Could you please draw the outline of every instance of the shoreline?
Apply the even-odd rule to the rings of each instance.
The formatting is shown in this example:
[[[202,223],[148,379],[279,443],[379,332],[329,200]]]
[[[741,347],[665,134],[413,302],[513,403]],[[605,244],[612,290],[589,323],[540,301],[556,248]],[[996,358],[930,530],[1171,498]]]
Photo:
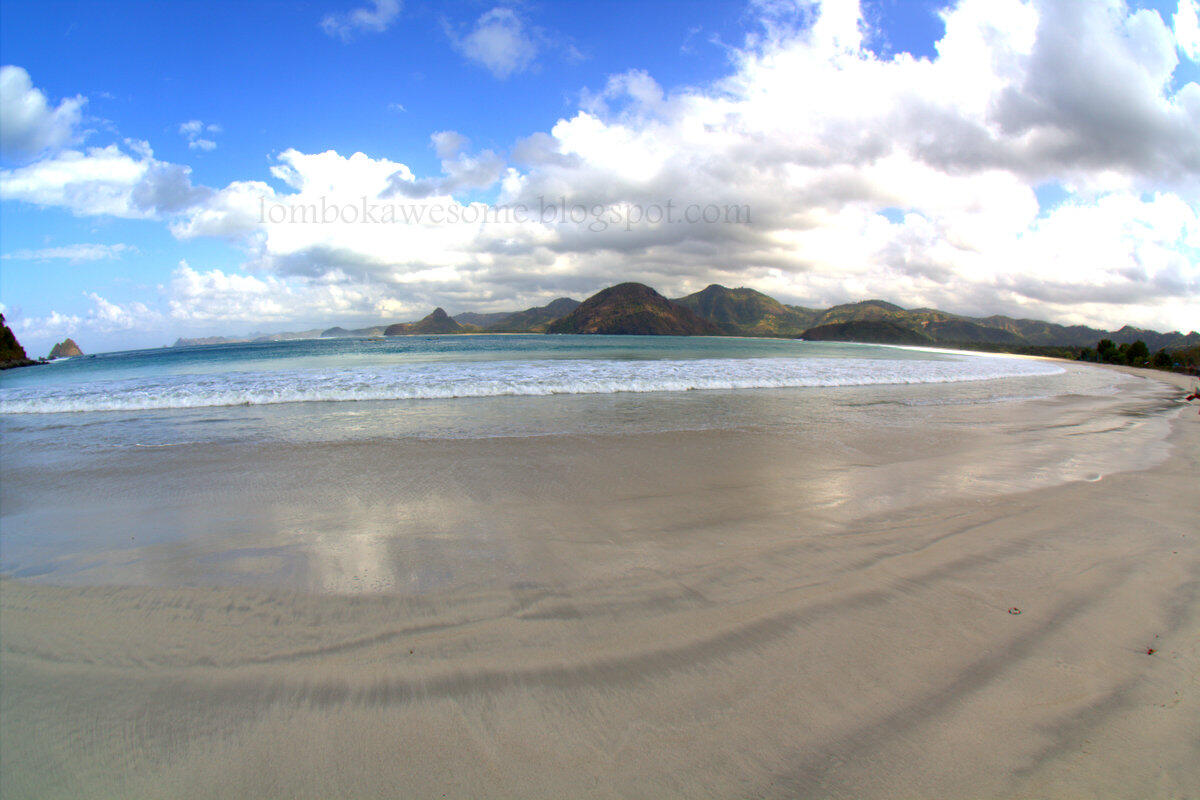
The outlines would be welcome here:
[[[1193,678],[1200,666],[1200,509],[1188,504],[1200,459],[1200,422],[1193,407],[1167,413],[1171,448],[1144,470],[1114,469],[1091,481],[1082,462],[1063,472],[1061,441],[1083,458],[1107,459],[1107,436],[1137,448],[1158,440],[1139,408],[1169,392],[1135,386],[1103,407],[1068,398],[984,407],[892,410],[893,427],[863,432],[818,426],[798,437],[743,430],[525,441],[279,446],[223,483],[188,485],[231,458],[228,447],[193,451],[176,489],[169,472],[187,464],[158,455],[128,463],[129,476],[154,466],[168,509],[175,491],[220,492],[231,516],[244,476],[302,454],[327,483],[280,484],[246,496],[278,539],[228,537],[213,547],[146,561],[177,546],[164,542],[111,556],[114,577],[152,566],[165,571],[148,585],[65,586],[8,578],[0,580],[0,749],[4,751],[3,796],[391,796],[401,786],[414,796],[1097,797],[1173,797],[1200,794],[1200,689]],[[392,564],[391,581],[374,590],[352,577],[380,564]],[[343,476],[366,459],[376,473],[347,485]],[[250,582],[213,583],[195,565]],[[160,524],[194,525],[179,506]],[[302,496],[303,515],[279,516]]]

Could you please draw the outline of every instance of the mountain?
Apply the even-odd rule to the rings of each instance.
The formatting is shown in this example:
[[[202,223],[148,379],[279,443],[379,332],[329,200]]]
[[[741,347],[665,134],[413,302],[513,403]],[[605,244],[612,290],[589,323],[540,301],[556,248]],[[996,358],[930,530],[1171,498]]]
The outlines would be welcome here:
[[[505,311],[505,312],[484,313],[472,312],[464,312],[456,315],[452,318],[460,324],[473,326],[482,329],[487,329],[493,325],[501,323],[518,312]]]
[[[456,315],[452,318],[460,324],[476,327],[485,332],[514,333],[542,332],[546,324],[569,313],[580,305],[579,301],[569,298],[559,298],[544,306],[528,308],[522,311],[485,313],[465,312]]]
[[[64,341],[54,345],[48,357],[52,359],[79,356],[83,355],[82,351],[79,347],[72,339],[68,337]]]
[[[26,353],[5,321],[2,313],[0,313],[0,369],[4,369],[30,365],[39,363],[28,358]]]
[[[816,341],[840,341],[897,344],[931,345],[935,343],[931,337],[911,327],[884,319],[865,319],[830,323],[816,326],[805,331],[800,338]]]
[[[547,324],[569,314],[581,305],[579,301],[564,297],[555,300],[545,306],[530,308],[510,314],[502,321],[486,326],[486,330],[493,332],[541,332]]]
[[[310,329],[302,331],[267,334],[257,332],[249,334],[249,341],[257,343],[267,342],[286,341],[317,338],[321,335],[321,329]]]
[[[756,290],[742,287],[732,289],[713,283],[699,292],[679,298],[673,301],[689,308],[699,316],[718,325],[725,334],[749,336],[795,337],[816,323],[819,314],[816,310],[786,305]]]
[[[306,331],[286,332],[267,334],[259,332],[253,332],[245,336],[216,336],[185,338],[181,336],[173,343],[173,347],[218,345],[222,344],[257,343],[317,338],[323,333],[320,329],[311,329]]]
[[[1162,349],[1179,349],[1194,344],[1200,344],[1200,334],[1193,332],[1186,335],[1177,331],[1166,333],[1126,326],[1117,331],[1106,331],[1081,325],[1067,326],[1031,319],[1017,319],[999,315],[976,319],[976,321],[990,327],[1000,328],[1017,334],[1021,340],[1030,344],[1045,345],[1094,346],[1099,339],[1108,338],[1119,344],[1131,344],[1139,339],[1145,342],[1151,351]]]
[[[568,314],[548,324],[545,329],[547,333],[660,335],[718,335],[722,332],[718,325],[702,318],[687,307],[669,300],[650,287],[636,283],[624,283],[603,290],[589,298]]]
[[[173,343],[172,347],[206,346],[222,344],[243,343],[250,341],[250,339],[243,337],[208,336],[210,337],[192,337],[190,338],[180,337]]]
[[[388,326],[384,331],[384,336],[409,335],[416,335],[449,334],[466,332],[470,330],[449,317],[443,309],[439,307],[421,320],[411,323],[399,323]]]
[[[991,327],[963,318],[952,318],[943,320],[934,320],[925,322],[919,326],[920,330],[937,342],[968,342],[994,344],[1018,344],[1025,343],[1021,336],[1005,329]]]
[[[605,289],[581,304],[571,298],[559,298],[546,305],[515,312],[461,313],[452,319],[440,308],[418,322],[348,330],[342,327],[276,334],[252,333],[245,337],[211,337],[177,340],[174,346],[276,341],[301,338],[485,332],[520,332],[770,336],[806,339],[919,344],[1038,353],[1047,348],[1093,348],[1100,339],[1110,339],[1120,345],[1142,340],[1151,352],[1183,350],[1200,346],[1200,333],[1160,332],[1127,326],[1115,331],[1003,316],[971,317],[929,308],[907,309],[884,300],[874,299],[817,309],[784,304],[766,294],[744,287],[732,289],[715,284],[672,302],[643,284],[627,283]]]
[[[870,300],[839,305],[823,310],[786,305],[756,290],[744,288],[732,289],[713,284],[702,291],[677,300],[705,318],[718,324],[724,332],[735,335],[795,337],[895,343],[973,342],[991,344],[1015,344],[1023,342],[1018,334],[934,309],[909,310],[884,300]]]
[[[346,329],[340,326],[336,326],[325,330],[320,333],[321,338],[373,337],[384,335],[385,326],[374,326],[356,329]]]
[[[869,320],[873,321],[890,320],[898,316],[903,316],[905,311],[902,307],[882,300],[868,300],[859,302],[837,305],[818,313],[814,325],[822,325],[845,322]]]

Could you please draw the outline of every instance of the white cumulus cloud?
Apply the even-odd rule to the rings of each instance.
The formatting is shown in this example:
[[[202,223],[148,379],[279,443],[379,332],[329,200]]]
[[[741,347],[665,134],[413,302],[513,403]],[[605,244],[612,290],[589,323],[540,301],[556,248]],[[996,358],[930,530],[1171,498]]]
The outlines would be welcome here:
[[[1175,39],[1179,50],[1187,56],[1191,61],[1200,63],[1200,4],[1195,0],[1179,0],[1177,11],[1173,16],[1173,26]]]
[[[73,143],[78,137],[78,127],[86,100],[81,96],[62,99],[57,106],[52,105],[42,91],[33,86],[29,73],[22,67],[7,65],[0,68],[0,155],[6,158],[26,158]]]
[[[212,191],[191,185],[190,167],[156,160],[145,142],[127,141],[125,150],[116,144],[79,150],[64,150],[19,168],[0,170],[0,199],[21,201],[40,206],[65,208],[78,215],[106,215],[123,218],[154,218],[181,211],[207,198]]]

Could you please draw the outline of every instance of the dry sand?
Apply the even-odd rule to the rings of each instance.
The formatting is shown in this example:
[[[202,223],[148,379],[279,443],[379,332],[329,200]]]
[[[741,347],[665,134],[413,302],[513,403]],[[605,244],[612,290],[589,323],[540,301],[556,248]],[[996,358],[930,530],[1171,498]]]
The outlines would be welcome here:
[[[130,566],[112,557],[109,586],[76,586],[8,579],[0,583],[0,788],[3,797],[1106,797],[1199,797],[1200,788],[1200,420],[1194,409],[1165,413],[1161,403],[1190,384],[1178,377],[1140,374],[1141,393],[1101,414],[1078,398],[943,410],[868,436],[834,428],[793,440],[771,431],[715,431],[636,437],[597,437],[308,447],[302,455],[322,479],[239,494],[237,473],[218,488],[255,534],[228,534],[212,553],[171,553]],[[364,463],[388,463],[352,489],[344,476]],[[216,515],[197,474],[182,477]],[[327,517],[350,521],[340,538],[321,525]],[[166,475],[164,464],[136,462],[126,469]],[[259,457],[279,464],[299,455],[278,448]],[[1154,425],[1169,426],[1169,449],[1155,443]],[[1063,456],[1075,441],[1088,456]],[[235,462],[264,468],[245,452]]]

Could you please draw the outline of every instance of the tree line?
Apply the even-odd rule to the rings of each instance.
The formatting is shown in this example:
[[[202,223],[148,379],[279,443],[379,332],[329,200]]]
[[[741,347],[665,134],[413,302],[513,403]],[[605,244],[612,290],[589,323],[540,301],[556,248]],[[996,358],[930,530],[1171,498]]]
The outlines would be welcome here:
[[[1132,343],[1115,344],[1111,339],[1101,339],[1095,348],[1085,347],[1079,353],[1078,360],[1094,362],[1163,369],[1177,369],[1191,372],[1188,368],[1195,368],[1200,360],[1200,348],[1169,352],[1164,348],[1152,354],[1144,341],[1138,340]]]

